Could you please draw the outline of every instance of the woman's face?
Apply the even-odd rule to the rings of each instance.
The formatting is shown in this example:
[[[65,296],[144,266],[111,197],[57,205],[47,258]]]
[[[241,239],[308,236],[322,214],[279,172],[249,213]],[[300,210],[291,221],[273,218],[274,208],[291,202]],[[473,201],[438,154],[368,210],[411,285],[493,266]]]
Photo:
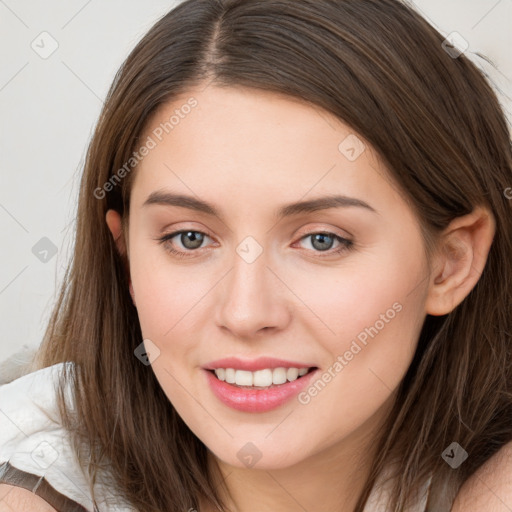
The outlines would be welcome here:
[[[236,467],[283,468],[337,447],[353,445],[375,431],[392,404],[397,387],[410,365],[425,315],[428,269],[418,222],[375,154],[350,128],[323,110],[290,98],[257,90],[209,86],[168,104],[153,117],[141,141],[148,148],[135,172],[129,216],[128,252],[133,290],[145,345],[152,360],[152,368],[164,392],[192,431],[221,460]],[[300,368],[317,368],[297,379]],[[222,382],[210,369],[220,368],[219,377],[235,383]]]

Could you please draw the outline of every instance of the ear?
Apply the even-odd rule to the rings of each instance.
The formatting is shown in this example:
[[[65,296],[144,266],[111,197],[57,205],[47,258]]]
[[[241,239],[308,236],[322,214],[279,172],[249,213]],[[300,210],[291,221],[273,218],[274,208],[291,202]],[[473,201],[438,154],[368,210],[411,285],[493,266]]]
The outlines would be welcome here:
[[[116,244],[119,253],[123,256],[127,255],[126,247],[126,243],[124,235],[122,228],[122,220],[120,214],[115,210],[109,209],[106,214],[106,222]]]
[[[128,259],[128,255],[125,235],[123,231],[122,223],[122,219],[119,213],[115,210],[109,209],[106,214],[106,222],[116,244],[119,253],[125,263],[125,267],[129,280],[129,289],[132,300],[135,306],[134,293],[131,280]]]
[[[463,301],[477,283],[484,269],[495,232],[495,218],[487,207],[478,206],[470,214],[454,219],[440,236],[439,244],[434,259],[432,268],[435,269],[430,277],[430,284],[425,306],[427,314],[438,316],[448,314]]]

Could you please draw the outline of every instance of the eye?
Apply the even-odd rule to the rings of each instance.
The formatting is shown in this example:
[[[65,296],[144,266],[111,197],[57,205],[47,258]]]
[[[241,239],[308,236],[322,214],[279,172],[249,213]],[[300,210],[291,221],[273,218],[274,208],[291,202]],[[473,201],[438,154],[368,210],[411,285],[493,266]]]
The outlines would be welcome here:
[[[205,239],[210,237],[203,232],[191,230],[182,230],[167,234],[157,239],[169,252],[179,258],[191,257],[193,252],[201,247]],[[299,241],[310,239],[313,252],[321,253],[327,253],[326,257],[335,254],[339,254],[352,248],[353,242],[340,236],[330,232],[313,232],[302,237]],[[172,240],[176,237],[184,250],[176,249]],[[332,245],[336,242],[339,244],[336,248],[332,249]]]
[[[204,233],[192,230],[181,230],[165,235],[157,240],[165,246],[168,251],[178,257],[188,257],[187,252],[192,252],[200,247],[205,239],[210,237]],[[174,248],[171,240],[176,237],[185,250],[181,251]]]
[[[299,240],[310,240],[314,251],[319,252],[328,253],[328,255],[337,254],[341,253],[352,248],[353,242],[340,236],[330,232],[314,232],[304,236]],[[334,249],[331,248],[336,241],[339,245]]]

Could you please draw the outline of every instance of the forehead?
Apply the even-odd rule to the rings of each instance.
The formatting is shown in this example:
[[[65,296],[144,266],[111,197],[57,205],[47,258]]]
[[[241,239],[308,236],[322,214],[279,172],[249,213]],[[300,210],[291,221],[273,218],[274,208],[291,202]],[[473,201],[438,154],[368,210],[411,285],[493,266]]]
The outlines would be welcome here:
[[[279,202],[295,201],[306,195],[312,196],[333,193],[371,197],[378,193],[381,202],[397,198],[388,174],[377,155],[366,141],[349,126],[325,110],[295,98],[267,91],[240,87],[219,87],[211,85],[202,90],[196,89],[165,104],[153,115],[141,137],[141,141],[153,140],[152,148],[137,166],[132,192],[133,200],[141,205],[146,196],[157,189],[167,188],[200,196],[218,197],[242,204],[248,200],[262,202],[275,199]]]

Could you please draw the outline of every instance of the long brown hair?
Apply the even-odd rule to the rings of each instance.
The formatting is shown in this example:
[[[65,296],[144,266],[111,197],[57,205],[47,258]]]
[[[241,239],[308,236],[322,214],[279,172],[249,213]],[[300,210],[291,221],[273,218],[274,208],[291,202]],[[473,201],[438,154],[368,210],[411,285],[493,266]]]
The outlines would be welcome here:
[[[512,327],[511,306],[512,274],[512,207],[505,191],[512,185],[512,147],[506,119],[493,89],[484,76],[464,54],[455,58],[442,48],[444,37],[406,4],[393,0],[186,0],[162,17],[136,46],[115,77],[87,153],[79,196],[74,252],[33,370],[65,361],[75,362],[75,374],[69,375],[76,403],[76,418],[67,415],[62,396],[60,406],[65,426],[73,432],[75,449],[79,455],[82,442],[93,449],[84,464],[92,475],[103,467],[111,471],[121,495],[142,512],[181,511],[199,507],[199,498],[224,511],[207,462],[208,450],[180,418],[162,390],[151,368],[140,363],[133,351],[142,341],[138,316],[128,291],[127,261],[118,251],[104,220],[107,209],[116,209],[126,218],[135,167],[105,191],[104,185],[133,157],[148,119],[160,106],[200,84],[254,87],[299,98],[334,114],[373,145],[421,221],[428,253],[438,234],[456,217],[470,213],[476,205],[487,205],[496,219],[496,232],[483,273],[465,300],[448,315],[426,317],[412,362],[400,386],[397,399],[376,444],[378,448],[372,470],[354,512],[361,512],[377,477],[390,460],[398,461],[395,484],[387,510],[401,512],[428,475],[433,475],[429,510],[449,511],[460,486],[502,446],[512,439]],[[456,471],[445,462],[440,454],[455,440],[470,456]]]

